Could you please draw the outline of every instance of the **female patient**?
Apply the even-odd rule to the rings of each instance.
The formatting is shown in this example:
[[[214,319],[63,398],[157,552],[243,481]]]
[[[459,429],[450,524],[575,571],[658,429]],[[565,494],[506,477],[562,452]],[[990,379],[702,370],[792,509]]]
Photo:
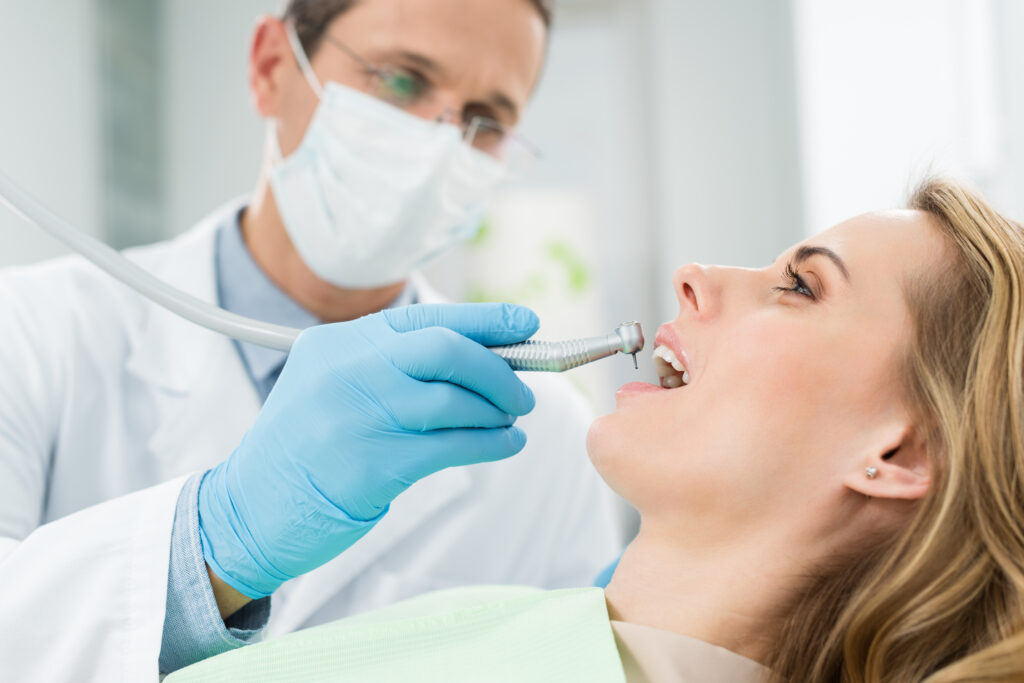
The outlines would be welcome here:
[[[656,362],[662,385],[628,384],[617,395],[617,411],[594,423],[587,442],[592,461],[607,482],[641,511],[643,528],[624,556],[608,588],[545,593],[526,589],[467,589],[428,596],[397,607],[313,629],[202,662],[169,679],[366,680],[769,681],[1021,681],[1024,672],[1024,233],[964,186],[936,179],[917,190],[910,209],[858,217],[796,246],[765,270],[685,266],[673,278],[680,314],[658,331]]]

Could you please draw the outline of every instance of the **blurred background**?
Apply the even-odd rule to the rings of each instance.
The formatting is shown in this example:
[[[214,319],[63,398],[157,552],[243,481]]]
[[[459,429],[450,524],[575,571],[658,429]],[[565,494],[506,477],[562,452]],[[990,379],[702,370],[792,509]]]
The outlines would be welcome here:
[[[605,333],[621,321],[639,319],[651,333],[677,309],[669,278],[678,265],[692,261],[764,266],[788,245],[861,211],[900,205],[915,181],[930,170],[952,172],[972,178],[1003,210],[1024,217],[1024,13],[1021,0],[558,0],[548,68],[521,132],[544,151],[543,161],[498,199],[479,238],[429,268],[434,283],[454,299],[508,299],[533,305],[542,316],[544,337],[561,338]],[[50,0],[32,3],[0,0],[0,59],[6,66],[0,97],[0,168],[70,221],[120,248],[181,234],[215,207],[252,189],[260,164],[265,128],[249,107],[246,85],[247,45],[256,15],[281,10],[279,0]],[[59,246],[0,209],[0,265],[27,263],[61,254]],[[601,362],[571,375],[600,412],[611,408],[613,387],[629,379],[654,376],[647,362],[638,376],[624,359]]]

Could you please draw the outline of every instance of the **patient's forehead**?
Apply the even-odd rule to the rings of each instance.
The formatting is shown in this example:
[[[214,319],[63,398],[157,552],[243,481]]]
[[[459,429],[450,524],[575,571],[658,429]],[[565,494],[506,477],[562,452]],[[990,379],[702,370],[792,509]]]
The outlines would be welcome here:
[[[809,239],[804,243],[829,247],[839,254],[848,265],[852,279],[858,287],[871,289],[873,284],[930,272],[944,264],[949,257],[949,249],[934,216],[923,211],[904,209],[867,213],[845,221]]]

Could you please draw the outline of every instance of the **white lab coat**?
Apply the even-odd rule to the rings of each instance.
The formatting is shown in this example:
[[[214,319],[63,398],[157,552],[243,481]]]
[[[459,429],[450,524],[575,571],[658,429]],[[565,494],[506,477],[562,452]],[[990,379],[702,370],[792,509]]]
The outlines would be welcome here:
[[[82,260],[72,257],[0,274],[0,681],[155,681],[165,607],[169,543],[176,500],[186,475],[209,468],[228,457],[258,413],[260,403],[231,341],[186,322],[149,303]],[[524,452],[505,462],[443,471],[418,483],[396,500],[389,514],[359,543],[328,564],[283,586],[274,596],[268,634],[275,635],[387,604],[428,590],[466,584],[528,584],[551,588],[586,584],[618,551],[614,503],[588,462],[583,446],[590,413],[562,377],[536,374],[525,377],[537,395],[537,410],[519,421],[530,439]],[[159,277],[205,300],[215,301],[214,237],[228,207],[174,241],[130,252],[132,258]],[[419,297],[425,302],[436,298],[422,282]]]

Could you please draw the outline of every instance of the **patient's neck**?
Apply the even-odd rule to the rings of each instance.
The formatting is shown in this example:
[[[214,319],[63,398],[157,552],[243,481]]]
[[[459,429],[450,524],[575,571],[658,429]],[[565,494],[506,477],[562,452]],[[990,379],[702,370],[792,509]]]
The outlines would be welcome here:
[[[795,547],[791,539],[772,538],[763,530],[760,538],[705,538],[680,542],[680,532],[646,524],[624,555],[606,592],[611,618],[679,633],[722,647],[763,663],[771,649],[793,595],[802,585],[802,569],[810,559],[790,552]]]

